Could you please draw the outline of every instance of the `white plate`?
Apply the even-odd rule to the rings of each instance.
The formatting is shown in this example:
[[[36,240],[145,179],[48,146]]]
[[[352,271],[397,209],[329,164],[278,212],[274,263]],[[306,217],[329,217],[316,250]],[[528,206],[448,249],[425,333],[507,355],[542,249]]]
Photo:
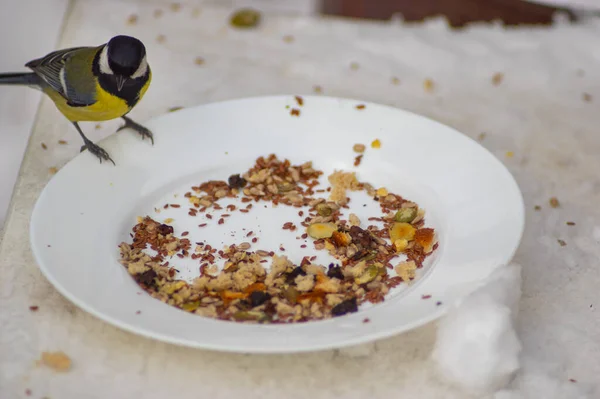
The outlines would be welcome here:
[[[83,152],[58,172],[45,188],[34,209],[31,222],[31,241],[33,252],[43,274],[68,299],[91,314],[128,331],[172,343],[215,350],[262,353],[295,352],[340,347],[375,340],[418,327],[442,315],[446,306],[470,291],[498,265],[510,260],[519,244],[524,224],[523,198],[512,176],[496,158],[469,138],[448,127],[409,112],[367,102],[365,110],[357,110],[355,100],[307,96],[299,117],[292,116],[286,106],[296,106],[293,96],[275,96],[228,101],[191,108],[158,117],[147,124],[157,139],[154,147],[129,130],[111,136],[101,143],[118,165],[101,164],[91,155]],[[206,240],[214,246],[232,242],[231,230],[241,233],[243,227],[261,232],[257,249],[286,247],[286,254],[297,262],[307,253],[300,249],[295,234],[281,229],[282,224],[297,215],[294,208],[265,209],[257,206],[244,218],[238,213],[221,226],[200,229],[201,218],[189,218],[182,195],[193,185],[215,178],[226,180],[229,175],[248,169],[257,157],[272,153],[298,163],[310,160],[328,175],[335,169],[357,170],[359,179],[390,190],[415,201],[427,209],[427,224],[437,228],[441,246],[424,266],[415,285],[395,290],[385,302],[330,320],[290,325],[251,325],[209,319],[183,312],[152,298],[141,291],[119,262],[118,243],[127,240],[137,215],[152,214],[158,220],[173,216],[176,234],[188,229],[192,241]],[[378,137],[382,149],[367,148],[362,164],[354,169],[352,144],[370,142]],[[153,214],[153,209],[167,202],[182,204],[182,208]],[[196,274],[198,265],[175,261],[184,275]],[[356,202],[359,217],[367,215],[360,205]]]

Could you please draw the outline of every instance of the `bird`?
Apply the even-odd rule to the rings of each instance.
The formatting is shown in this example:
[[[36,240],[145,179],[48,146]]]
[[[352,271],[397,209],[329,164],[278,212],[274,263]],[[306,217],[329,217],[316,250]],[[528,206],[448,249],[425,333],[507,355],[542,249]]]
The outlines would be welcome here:
[[[0,85],[22,85],[39,89],[51,99],[59,111],[72,123],[84,142],[80,152],[86,150],[98,158],[100,162],[109,161],[115,163],[106,151],[86,137],[80,127],[78,122],[93,121],[104,121],[121,118],[126,122],[119,130],[130,128],[140,134],[142,139],[149,138],[154,145],[153,135],[150,130],[132,120],[127,115],[142,98],[148,89],[153,75],[147,60],[145,45],[138,39],[130,36],[119,35],[113,37],[105,44],[89,47],[73,47],[55,51],[24,64],[33,72],[17,73],[0,73]]]

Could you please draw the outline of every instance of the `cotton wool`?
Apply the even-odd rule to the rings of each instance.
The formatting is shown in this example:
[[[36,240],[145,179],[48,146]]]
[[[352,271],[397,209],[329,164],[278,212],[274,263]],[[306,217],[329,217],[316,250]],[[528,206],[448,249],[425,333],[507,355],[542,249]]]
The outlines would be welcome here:
[[[439,324],[436,343],[432,356],[442,377],[465,390],[478,395],[490,394],[505,387],[511,380],[519,369],[519,357],[521,350],[521,345],[515,330],[515,319],[518,309],[518,303],[521,293],[521,267],[515,263],[498,268],[485,282],[482,286],[453,306]]]

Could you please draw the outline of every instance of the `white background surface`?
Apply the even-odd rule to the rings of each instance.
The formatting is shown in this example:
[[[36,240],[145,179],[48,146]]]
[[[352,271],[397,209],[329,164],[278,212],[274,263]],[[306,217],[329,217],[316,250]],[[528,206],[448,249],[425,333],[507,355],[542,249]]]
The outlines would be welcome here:
[[[3,54],[0,58],[0,72],[27,72],[23,65],[30,60],[52,51],[55,47],[61,30],[64,15],[69,0],[1,0],[0,5],[0,50]],[[0,91],[0,231],[3,224],[5,215],[24,151],[33,125],[41,94],[34,90],[24,87],[13,87],[1,86]]]
[[[175,105],[191,105],[238,97],[283,93],[307,94],[318,84],[327,95],[361,98],[404,108],[431,117],[475,138],[485,131],[482,143],[507,165],[523,190],[527,208],[525,237],[515,258],[523,267],[523,295],[520,302],[519,331],[526,355],[547,364],[557,363],[558,377],[596,384],[600,370],[599,264],[600,254],[600,140],[597,109],[600,98],[599,52],[600,20],[591,20],[575,26],[533,29],[503,29],[483,26],[452,33],[439,21],[414,26],[283,17],[267,18],[260,30],[239,32],[227,28],[228,12],[205,6],[195,20],[188,6],[173,14],[166,5],[162,19],[154,20],[155,4],[76,1],[59,46],[101,42],[118,30],[139,36],[147,43],[155,78],[149,92],[131,116],[142,122]],[[28,239],[31,208],[49,178],[48,167],[63,165],[80,151],[77,135],[47,100],[43,102],[17,186],[0,249],[0,386],[5,397],[25,397],[25,389],[32,389],[32,397],[69,398],[171,397],[256,398],[377,398],[413,397],[454,399],[471,397],[448,387],[435,376],[429,358],[437,330],[434,323],[363,349],[364,358],[349,358],[346,352],[329,351],[299,356],[239,356],[194,350],[163,344],[122,332],[78,310],[53,289],[40,273],[31,255]],[[72,371],[62,374],[34,365],[42,351],[64,350],[73,360]],[[70,144],[52,151],[42,151],[39,143],[68,139]],[[136,27],[124,24],[131,12],[140,15]],[[491,77],[498,72],[505,74],[501,85],[493,86]],[[104,123],[96,138],[114,131],[114,126]],[[433,93],[422,90],[426,77],[434,80]],[[547,205],[550,197],[558,197],[562,206],[554,209]],[[192,62],[199,55],[207,61],[201,67]],[[284,35],[294,35],[293,44],[282,41]],[[167,36],[163,44],[156,43],[158,33]],[[28,312],[29,305],[41,306],[37,312]],[[95,234],[93,225],[81,234]],[[359,69],[350,69],[351,62],[358,62]],[[392,84],[392,77],[400,79],[399,85]]]

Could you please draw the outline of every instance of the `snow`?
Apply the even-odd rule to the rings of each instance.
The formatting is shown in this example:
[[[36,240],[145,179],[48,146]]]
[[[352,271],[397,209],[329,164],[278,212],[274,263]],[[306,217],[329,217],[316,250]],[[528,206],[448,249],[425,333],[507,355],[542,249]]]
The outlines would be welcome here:
[[[489,278],[485,284],[459,303],[454,305],[439,325],[437,341],[432,355],[443,377],[453,383],[472,393],[481,394],[492,392],[506,386],[519,368],[519,355],[522,348],[514,327],[516,311],[521,293],[521,267],[515,264],[497,269]]]
[[[436,343],[432,355],[441,378],[461,389],[482,398],[499,399],[591,399],[594,393],[591,385],[579,383],[565,375],[562,365],[548,364],[535,359],[528,355],[527,348],[523,348],[517,334],[516,323],[519,300],[521,296],[521,266],[513,263],[499,268],[478,289],[453,306],[439,324]]]

